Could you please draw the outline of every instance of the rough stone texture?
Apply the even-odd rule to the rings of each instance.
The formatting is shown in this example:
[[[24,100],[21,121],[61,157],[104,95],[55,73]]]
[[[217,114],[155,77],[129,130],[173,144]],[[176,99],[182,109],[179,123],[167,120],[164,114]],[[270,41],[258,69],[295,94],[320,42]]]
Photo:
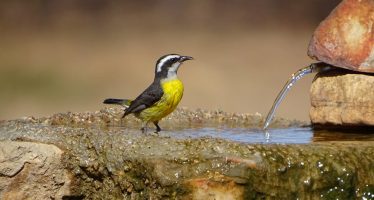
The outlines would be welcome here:
[[[374,72],[374,0],[343,0],[317,28],[313,35],[309,45],[308,55],[320,61],[336,66],[362,72]]]
[[[69,195],[69,189],[70,179],[67,172],[62,165],[61,159],[63,153],[60,149],[53,145],[27,142],[22,142],[2,141],[0,144],[0,199],[8,200],[21,199],[62,199],[64,196]]]
[[[373,90],[374,82],[374,75],[370,74],[357,74],[347,73],[349,71],[341,70],[332,71],[318,74],[312,84],[310,93],[311,97],[311,103],[310,116],[312,123],[317,124],[348,125],[358,126],[363,125],[374,126],[374,94]]]
[[[190,194],[185,197],[187,198],[195,199],[214,200],[232,200],[243,199],[245,193],[245,189],[244,185],[237,184],[236,180],[231,180],[222,175],[210,178],[200,178],[194,179],[187,181],[187,185],[189,185],[192,189]]]
[[[327,199],[374,199],[374,148],[373,141],[351,142],[317,142],[310,144],[253,144],[208,137],[198,138],[182,138],[158,136],[141,133],[130,118],[119,122],[122,111],[107,109],[94,113],[73,113],[57,114],[49,118],[36,119],[32,118],[0,122],[0,139],[5,145],[14,141],[27,141],[31,148],[25,152],[38,152],[40,143],[54,144],[64,150],[60,164],[54,168],[64,167],[71,174],[70,181],[60,181],[60,183],[70,183],[67,186],[70,193],[65,194],[65,199],[240,199]],[[180,122],[184,128],[210,125],[227,126],[256,127],[251,124],[261,121],[257,116],[235,114],[229,114],[222,112],[192,112],[179,109],[171,118],[166,119],[166,123],[173,124],[173,129],[177,129]],[[42,151],[50,156],[57,148],[47,148]],[[60,171],[60,175],[53,180],[65,180],[65,172]],[[7,157],[17,154],[7,150]],[[34,188],[36,192],[44,191],[43,188]],[[54,154],[53,158],[59,158],[58,154]],[[53,169],[52,165],[46,172]],[[40,167],[34,171],[39,172]],[[30,163],[36,162],[31,159]],[[29,198],[41,199],[36,197]]]

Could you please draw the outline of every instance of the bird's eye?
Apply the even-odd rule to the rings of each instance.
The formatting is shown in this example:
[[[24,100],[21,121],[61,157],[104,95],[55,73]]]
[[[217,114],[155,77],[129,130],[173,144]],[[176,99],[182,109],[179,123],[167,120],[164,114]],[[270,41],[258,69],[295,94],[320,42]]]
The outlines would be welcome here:
[[[172,58],[171,61],[173,62],[175,62],[179,59],[175,58]]]

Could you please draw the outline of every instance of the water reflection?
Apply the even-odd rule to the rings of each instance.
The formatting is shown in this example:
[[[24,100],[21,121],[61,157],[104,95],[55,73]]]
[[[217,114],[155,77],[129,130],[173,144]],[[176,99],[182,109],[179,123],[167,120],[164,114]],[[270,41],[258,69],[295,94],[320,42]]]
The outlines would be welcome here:
[[[356,130],[348,130],[342,131],[335,130],[337,131],[327,130],[313,130],[314,133],[312,142],[336,141],[374,141],[374,130],[370,129],[358,129]]]
[[[167,130],[160,133],[160,136],[180,138],[194,138],[209,137],[226,139],[239,142],[252,143],[269,143],[292,144],[303,144],[315,142],[344,141],[374,141],[374,135],[364,131],[362,132],[348,132],[320,130],[314,130],[310,127],[299,128],[301,127],[282,129],[271,129],[265,132],[260,129],[237,128],[215,127],[196,127],[194,128],[182,128],[170,131]]]

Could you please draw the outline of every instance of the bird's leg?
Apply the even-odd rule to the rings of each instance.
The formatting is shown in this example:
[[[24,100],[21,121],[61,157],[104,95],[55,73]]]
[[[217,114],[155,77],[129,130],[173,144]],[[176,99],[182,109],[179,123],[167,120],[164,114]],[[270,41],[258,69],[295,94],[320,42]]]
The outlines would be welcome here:
[[[148,122],[143,122],[142,124],[142,128],[141,129],[142,133],[146,133],[148,128],[148,126],[147,128]]]
[[[160,126],[158,125],[158,121],[155,121],[153,122],[156,127],[156,132],[154,133],[159,133],[161,130]]]

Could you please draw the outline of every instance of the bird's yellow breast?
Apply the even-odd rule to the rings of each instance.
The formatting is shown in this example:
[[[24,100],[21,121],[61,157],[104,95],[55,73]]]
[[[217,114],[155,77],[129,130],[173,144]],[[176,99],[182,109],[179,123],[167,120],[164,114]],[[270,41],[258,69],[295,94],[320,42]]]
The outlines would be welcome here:
[[[183,95],[184,88],[183,84],[179,79],[175,78],[170,80],[167,79],[160,82],[163,92],[164,93],[160,100],[150,107],[149,108],[142,111],[139,116],[141,118],[145,121],[151,122],[152,121],[158,121],[172,112],[173,112],[181,100]]]

